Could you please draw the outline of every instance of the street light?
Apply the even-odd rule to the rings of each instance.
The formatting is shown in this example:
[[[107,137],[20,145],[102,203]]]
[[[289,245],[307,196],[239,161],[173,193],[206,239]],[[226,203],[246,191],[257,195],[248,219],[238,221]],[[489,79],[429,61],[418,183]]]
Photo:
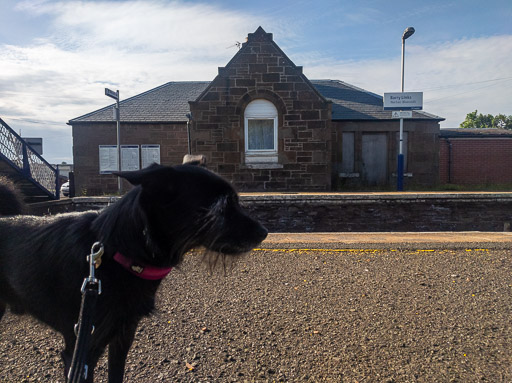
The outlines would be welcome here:
[[[116,100],[116,104],[114,108],[114,116],[116,120],[117,130],[117,149],[118,171],[121,171],[121,159],[120,136],[120,106],[119,89],[115,92],[105,87],[105,95]],[[122,193],[122,182],[120,177],[117,177],[118,181],[118,191],[121,196]]]
[[[411,36],[415,33],[415,29],[413,27],[409,27],[404,30],[402,37],[402,55],[401,76],[401,91],[404,92],[404,73],[405,53],[405,40]]]
[[[404,167],[403,144],[403,118],[400,118],[399,148],[399,151],[397,165],[397,191],[403,191],[403,179]],[[404,93],[404,81],[405,47],[405,40],[415,33],[415,29],[413,27],[409,27],[404,30],[402,37],[402,49],[401,72],[401,92]]]

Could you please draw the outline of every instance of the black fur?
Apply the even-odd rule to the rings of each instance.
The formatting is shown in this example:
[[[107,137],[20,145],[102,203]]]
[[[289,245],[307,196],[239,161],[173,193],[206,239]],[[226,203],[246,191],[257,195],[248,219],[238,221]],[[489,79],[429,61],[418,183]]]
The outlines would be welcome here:
[[[13,313],[29,313],[62,334],[65,341],[65,349],[62,353],[66,375],[69,368],[75,340],[73,329],[78,317],[81,297],[80,287],[88,272],[88,265],[85,258],[94,242],[101,241],[105,248],[102,263],[95,274],[102,284],[103,293],[99,296],[88,360],[89,372],[88,382],[93,382],[93,369],[108,344],[109,350],[109,383],[122,382],[126,357],[133,340],[138,321],[154,311],[155,297],[160,281],[143,280],[129,273],[112,259],[116,251],[138,262],[160,267],[178,266],[187,250],[202,246],[209,250],[228,255],[236,255],[249,251],[260,243],[267,236],[267,230],[241,210],[236,192],[226,181],[205,169],[189,165],[170,167],[154,165],[143,170],[118,174],[136,186],[117,203],[100,212],[72,213],[48,217],[20,216],[0,219],[0,318],[8,305]]]
[[[15,215],[21,214],[25,211],[25,206],[22,199],[22,195],[11,180],[4,176],[0,176],[0,216]]]

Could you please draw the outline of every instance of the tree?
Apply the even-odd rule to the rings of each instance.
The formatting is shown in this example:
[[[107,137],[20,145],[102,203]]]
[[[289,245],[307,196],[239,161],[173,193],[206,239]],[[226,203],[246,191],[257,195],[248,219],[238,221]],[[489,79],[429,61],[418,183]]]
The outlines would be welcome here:
[[[511,129],[512,131],[512,114],[511,116],[507,116],[503,114],[500,114],[494,117],[494,123],[497,128],[506,129]]]
[[[459,128],[489,128],[512,129],[512,115],[508,116],[501,114],[494,116],[490,114],[484,115],[475,110],[474,112],[468,113],[465,120],[460,124]]]

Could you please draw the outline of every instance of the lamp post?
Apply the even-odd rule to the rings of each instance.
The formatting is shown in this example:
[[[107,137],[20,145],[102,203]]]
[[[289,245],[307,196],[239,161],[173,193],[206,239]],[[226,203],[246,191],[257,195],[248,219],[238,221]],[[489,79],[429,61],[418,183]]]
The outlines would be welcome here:
[[[403,144],[403,118],[400,118],[399,146],[399,151],[397,163],[397,191],[403,191],[403,181],[404,167]],[[404,77],[405,55],[405,40],[411,36],[416,30],[412,27],[407,27],[403,33],[402,38],[402,44],[401,77],[401,92],[404,93]]]
[[[105,95],[116,100],[116,105],[114,108],[114,116],[116,120],[117,130],[117,149],[118,171],[121,171],[121,159],[120,136],[120,116],[119,93],[119,89],[115,92],[105,87]],[[118,191],[121,196],[122,193],[122,182],[120,177],[116,177],[118,178]]]

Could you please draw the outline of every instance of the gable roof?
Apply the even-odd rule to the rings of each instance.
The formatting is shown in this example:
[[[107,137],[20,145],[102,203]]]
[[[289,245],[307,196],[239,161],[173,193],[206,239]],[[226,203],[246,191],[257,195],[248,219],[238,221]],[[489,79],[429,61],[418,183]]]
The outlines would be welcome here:
[[[368,91],[338,80],[311,80],[311,82],[326,99],[332,102],[332,120],[392,120],[392,111],[387,110],[383,110],[383,97]],[[422,111],[413,111],[412,119],[421,119],[443,121],[444,118]]]
[[[265,45],[271,44],[270,45],[278,56],[280,56],[279,61],[283,60],[286,64],[294,69],[295,73],[303,79],[304,83],[308,85],[313,93],[324,102],[327,102],[323,95],[316,89],[308,78],[304,75],[302,66],[295,65],[292,61],[273,40],[273,34],[265,32],[265,31],[260,25],[254,33],[249,33],[247,37],[246,42],[242,43],[241,47],[238,51],[224,67],[218,67],[218,74],[215,79],[211,82],[211,86],[215,86],[216,80],[222,77],[222,74],[228,71],[230,67],[237,64],[237,62],[245,63],[243,56],[252,54],[251,46],[257,45],[256,50],[264,49],[268,53],[268,47],[261,47],[261,42]],[[199,96],[196,101],[200,101],[208,92],[210,87],[209,85]]]

